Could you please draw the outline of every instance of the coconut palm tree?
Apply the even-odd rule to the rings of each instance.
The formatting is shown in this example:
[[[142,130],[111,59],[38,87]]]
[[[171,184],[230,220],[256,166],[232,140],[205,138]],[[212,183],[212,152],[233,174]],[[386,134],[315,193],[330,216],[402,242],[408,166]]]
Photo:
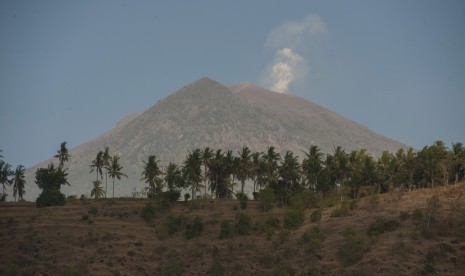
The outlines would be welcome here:
[[[24,172],[25,174],[25,170],[24,166],[20,165],[18,165],[14,173],[14,178],[12,179],[13,187],[13,195],[16,201],[18,195],[19,200],[22,200],[25,193],[25,190],[24,190],[26,182]]]
[[[96,158],[93,161],[92,159],[92,164],[89,166],[92,168],[90,172],[91,174],[94,170],[96,173],[96,180],[98,180],[98,176],[100,175],[102,180],[103,180],[103,174],[102,169],[104,166],[103,154],[105,154],[101,151],[100,150],[97,154]]]
[[[93,188],[91,192],[91,197],[95,197],[93,198],[98,199],[105,195],[102,187],[101,184],[103,183],[99,180],[95,180],[94,182],[93,180]]]
[[[204,181],[204,190],[205,196],[206,198],[206,194],[208,185],[209,178],[207,175],[209,171],[209,166],[210,162],[213,157],[213,150],[209,147],[207,147],[203,149],[201,153],[202,163],[204,167],[204,173],[203,177]]]
[[[270,185],[276,183],[278,179],[277,171],[278,167],[278,162],[281,158],[279,153],[275,152],[275,148],[273,146],[269,146],[271,147],[268,147],[267,151],[262,157],[265,163],[266,167],[266,185]]]
[[[64,163],[68,161],[70,157],[70,155],[66,146],[67,141],[65,141],[61,143],[60,148],[57,152],[58,154],[53,157],[58,158],[59,162],[59,166],[62,167],[63,167]]]
[[[108,173],[109,175],[113,180],[113,192],[112,196],[114,199],[114,187],[115,179],[121,180],[121,176],[122,178],[123,176],[127,178],[128,176],[122,172],[123,167],[119,165],[119,156],[115,155],[111,158],[111,160],[110,165]]]
[[[201,168],[202,162],[200,149],[196,149],[189,152],[186,158],[183,163],[183,174],[188,186],[190,186],[192,191],[192,199],[196,199],[196,192],[203,187],[200,183],[202,177]]]
[[[109,146],[105,147],[105,148],[104,152],[102,156],[103,166],[105,170],[106,175],[105,182],[105,198],[107,194],[107,186],[108,172],[110,164],[111,156],[109,150]]]
[[[172,191],[176,189],[180,189],[184,187],[184,182],[180,168],[175,164],[170,162],[166,168],[166,170],[164,180],[169,190]]]
[[[251,156],[251,152],[249,148],[245,146],[244,146],[241,151],[238,151],[239,159],[238,157],[237,177],[241,182],[241,193],[244,194],[244,190],[245,182],[247,179],[251,177],[253,166],[252,167]]]
[[[317,189],[319,176],[323,169],[323,160],[322,162],[323,154],[317,145],[311,145],[308,152],[304,152],[305,156],[306,156],[302,163],[302,167],[304,175],[305,175],[308,186],[315,191]]]
[[[142,173],[142,177],[140,180],[144,180],[146,181],[144,182],[149,184],[149,197],[154,197],[157,192],[161,191],[161,187],[157,187],[157,185],[156,184],[161,182],[161,180],[160,176],[162,172],[158,166],[158,160],[156,160],[156,155],[152,155],[148,157],[148,162],[144,161],[142,162],[145,164],[144,169]]]
[[[291,151],[287,151],[280,166],[279,165],[278,171],[280,179],[280,183],[285,187],[279,187],[280,189],[284,188],[282,195],[283,200],[287,205],[289,197],[289,190],[296,190],[300,187],[301,171],[301,166],[299,162],[297,157]]]
[[[11,169],[11,165],[7,163],[2,160],[0,160],[0,183],[3,187],[2,198],[0,199],[5,200],[6,196],[5,189],[6,191],[6,185],[11,186],[12,182],[12,179],[10,179],[10,176],[12,176],[14,172]]]

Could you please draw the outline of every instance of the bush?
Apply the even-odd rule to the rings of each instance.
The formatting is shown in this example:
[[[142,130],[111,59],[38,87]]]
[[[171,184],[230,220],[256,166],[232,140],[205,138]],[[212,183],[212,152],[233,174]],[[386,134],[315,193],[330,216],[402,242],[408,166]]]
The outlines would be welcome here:
[[[344,217],[349,215],[350,214],[349,209],[348,203],[344,201],[341,205],[341,206],[336,208],[331,212],[330,217]]]
[[[338,248],[338,256],[343,264],[346,266],[354,264],[361,260],[366,251],[368,251],[369,247],[365,237],[361,235],[357,232],[355,228],[349,226],[343,231],[343,235],[345,239],[343,244]]]
[[[312,222],[316,222],[321,220],[322,215],[322,211],[321,209],[318,209],[314,210],[310,216],[311,223]]]
[[[283,224],[286,229],[294,229],[299,227],[304,221],[304,211],[300,209],[292,208],[288,208],[286,211]]]
[[[232,237],[233,231],[232,233],[232,228],[231,224],[229,220],[224,220],[221,222],[220,229],[220,233],[219,238],[221,239],[228,238]]]
[[[324,236],[320,229],[317,227],[313,227],[313,228],[304,232],[301,237],[301,243],[305,244],[306,247],[308,252],[313,254],[318,252],[318,251],[322,246],[324,240]]]
[[[246,213],[245,212],[241,212],[236,215],[236,220],[235,227],[237,234],[242,235],[248,235],[252,227],[252,220],[250,216]]]
[[[417,208],[413,210],[411,217],[414,220],[423,220],[423,213],[421,209]]]
[[[151,203],[147,203],[143,209],[142,208],[141,217],[144,219],[148,222],[154,219],[155,218],[155,214],[156,210],[155,209],[152,205]]]
[[[307,190],[305,190],[298,193],[291,197],[290,201],[290,205],[295,208],[297,209],[301,209],[314,208],[319,207],[320,204],[318,196],[314,192]]]
[[[96,206],[92,206],[94,207],[91,207],[91,209],[89,209],[88,213],[91,214],[96,215],[98,212],[98,208]]]
[[[260,207],[265,211],[267,211],[272,208],[275,197],[273,190],[274,189],[269,188],[265,188],[260,191],[259,195]]]
[[[401,211],[399,215],[399,219],[402,221],[404,221],[410,218],[410,214],[408,212],[402,211]]]
[[[187,224],[186,226],[185,233],[185,237],[187,240],[191,239],[196,236],[200,235],[200,234],[203,230],[204,225],[203,224],[202,218],[198,216],[197,215],[194,219],[192,224]]]
[[[243,193],[237,193],[236,196],[237,199],[239,200],[241,209],[243,209],[243,210],[247,208],[248,197],[247,194]]]
[[[157,196],[153,197],[158,201],[160,208],[161,209],[165,209],[171,206],[171,204],[177,201],[180,197],[180,192],[178,191],[164,191],[166,192],[161,192],[155,195]]]
[[[182,217],[180,216],[176,217],[172,215],[170,215],[166,217],[163,224],[166,228],[167,234],[170,236],[177,232],[179,228],[179,227],[182,223]]]
[[[376,237],[386,232],[390,231],[394,231],[400,225],[398,221],[393,219],[389,219],[380,218],[375,221],[375,222],[371,224],[367,232],[368,235]]]
[[[66,199],[65,200],[65,195],[60,192],[59,190],[55,189],[47,189],[42,192],[36,200],[36,206],[39,207],[56,206],[60,206],[65,205]]]

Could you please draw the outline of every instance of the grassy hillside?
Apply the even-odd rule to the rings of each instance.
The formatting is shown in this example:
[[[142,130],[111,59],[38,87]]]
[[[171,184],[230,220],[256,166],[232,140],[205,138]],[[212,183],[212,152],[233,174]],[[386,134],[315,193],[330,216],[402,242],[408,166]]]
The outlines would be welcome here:
[[[249,200],[246,209],[242,210],[238,200],[199,200],[188,202],[179,202],[165,209],[160,209],[158,203],[147,199],[132,199],[74,200],[61,207],[36,208],[33,203],[0,203],[0,275],[7,275],[321,275],[416,275],[420,274],[463,275],[465,267],[465,183],[454,187],[415,190],[410,192],[366,196],[357,201],[340,202],[338,195],[322,200],[320,209],[304,209],[303,223],[291,228],[295,218],[286,207],[274,205],[269,211],[263,211],[260,202]],[[434,205],[434,196],[438,196],[440,205]],[[428,213],[433,214],[428,227]]]

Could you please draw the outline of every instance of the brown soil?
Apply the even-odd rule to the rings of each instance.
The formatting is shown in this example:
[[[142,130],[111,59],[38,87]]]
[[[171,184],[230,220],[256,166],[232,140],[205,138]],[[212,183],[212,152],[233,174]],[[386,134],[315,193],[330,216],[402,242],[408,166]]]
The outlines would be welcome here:
[[[234,224],[236,214],[241,211],[236,200],[200,200],[186,204],[180,201],[169,209],[158,212],[152,222],[147,222],[141,217],[142,209],[150,200],[130,199],[74,200],[61,207],[36,208],[33,203],[0,203],[0,275],[266,275],[314,275],[318,272],[323,275],[416,275],[421,274],[462,275],[465,270],[465,229],[463,223],[459,225],[450,212],[465,216],[465,183],[456,187],[416,190],[410,192],[370,196],[360,199],[347,217],[330,217],[331,212],[338,206],[324,208],[321,221],[312,223],[309,216],[314,210],[305,210],[305,224],[294,230],[278,230],[270,237],[259,230],[268,214],[260,210],[258,202],[249,201],[246,211],[252,219],[254,227],[248,235],[235,235],[229,238],[219,239],[221,221],[228,219]],[[348,225],[352,225],[369,246],[362,259],[352,264],[344,264],[338,250],[345,242],[342,232]],[[400,219],[400,213],[411,214],[416,207],[424,211],[426,199],[436,194],[440,196],[441,206],[437,220],[426,233],[424,220]],[[380,234],[378,239],[367,237],[367,229],[378,218],[395,219],[401,224],[395,230]],[[311,252],[301,238],[303,233],[317,226],[324,234],[324,242],[319,250]],[[185,226],[191,224],[195,216],[201,216],[204,228],[200,235],[186,241]],[[171,236],[163,231],[163,223],[168,215],[182,216],[178,231]],[[280,220],[282,226],[285,209],[277,206],[271,210]]]

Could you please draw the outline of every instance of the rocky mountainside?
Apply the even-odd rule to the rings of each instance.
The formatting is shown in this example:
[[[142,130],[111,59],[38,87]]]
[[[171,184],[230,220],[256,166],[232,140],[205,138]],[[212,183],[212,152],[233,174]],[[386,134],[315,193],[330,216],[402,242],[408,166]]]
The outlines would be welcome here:
[[[243,145],[247,146],[253,151],[265,151],[268,146],[274,146],[280,153],[290,150],[299,156],[313,144],[318,146],[325,152],[330,153],[335,146],[341,146],[347,151],[364,148],[377,157],[384,150],[394,151],[405,145],[382,136],[327,109],[296,96],[277,93],[249,84],[241,84],[230,88],[206,77],[184,87],[168,96],[144,112],[130,114],[119,122],[116,127],[105,133],[95,139],[70,149],[71,158],[68,164],[70,185],[62,188],[63,193],[78,195],[84,194],[89,195],[96,175],[89,173],[89,166],[99,150],[109,146],[111,153],[120,155],[120,162],[129,177],[115,183],[115,196],[131,196],[132,190],[140,191],[145,185],[140,179],[143,163],[151,155],[156,155],[162,167],[171,162],[181,163],[189,150],[208,146],[214,149],[232,150],[236,153]],[[38,167],[45,166],[53,160],[47,160],[27,170],[26,200],[34,200],[39,192],[34,182],[34,172]]]

